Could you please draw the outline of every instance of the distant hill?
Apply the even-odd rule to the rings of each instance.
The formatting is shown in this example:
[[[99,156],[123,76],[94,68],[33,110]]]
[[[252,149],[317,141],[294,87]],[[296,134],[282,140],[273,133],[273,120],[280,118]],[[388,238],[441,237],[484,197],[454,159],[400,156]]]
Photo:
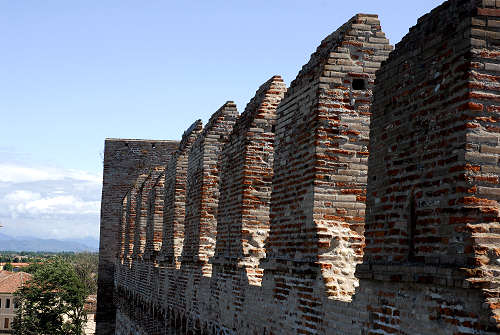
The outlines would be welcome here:
[[[90,238],[82,239],[69,239],[65,240],[49,239],[42,239],[28,236],[26,237],[13,237],[0,233],[0,251],[34,251],[57,252],[81,252],[85,251],[96,252],[98,251],[98,240]]]

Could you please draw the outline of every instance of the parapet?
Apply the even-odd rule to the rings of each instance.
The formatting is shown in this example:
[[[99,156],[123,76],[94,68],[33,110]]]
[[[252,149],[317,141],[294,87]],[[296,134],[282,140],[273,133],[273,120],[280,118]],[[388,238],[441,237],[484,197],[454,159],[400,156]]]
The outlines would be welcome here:
[[[499,149],[500,145],[499,117],[500,3],[489,0],[449,0],[419,20],[393,51],[376,15],[357,14],[335,32],[325,38],[287,90],[279,75],[271,78],[259,88],[240,117],[233,102],[224,103],[203,128],[200,120],[188,128],[180,142],[106,141],[101,230],[98,323],[97,334],[261,334],[498,334],[500,327]],[[133,247],[137,257],[128,257]]]

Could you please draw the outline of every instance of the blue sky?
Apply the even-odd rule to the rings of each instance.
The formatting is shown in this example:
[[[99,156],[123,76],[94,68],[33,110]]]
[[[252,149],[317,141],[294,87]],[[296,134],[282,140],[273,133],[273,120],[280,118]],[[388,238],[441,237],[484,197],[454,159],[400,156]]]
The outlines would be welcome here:
[[[241,112],[260,84],[276,73],[281,75],[288,85],[309,58],[321,40],[357,13],[377,13],[391,44],[399,41],[418,18],[443,2],[426,0],[416,1],[328,1],[324,0],[296,1],[148,1],[110,0],[104,1],[0,0],[0,125],[0,220],[5,232],[14,235],[37,235],[47,237],[70,237],[97,236],[99,229],[99,207],[103,144],[106,137],[166,139],[179,139],[185,129],[198,117],[206,121],[226,100],[234,100]]]

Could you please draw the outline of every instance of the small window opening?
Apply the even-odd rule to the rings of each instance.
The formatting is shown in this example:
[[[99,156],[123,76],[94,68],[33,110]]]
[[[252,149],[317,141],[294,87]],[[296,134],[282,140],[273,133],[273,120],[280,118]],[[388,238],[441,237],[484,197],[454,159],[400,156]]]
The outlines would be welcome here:
[[[152,143],[152,148],[155,149],[156,148],[156,144],[154,143]]]
[[[10,299],[6,299],[5,307],[6,309],[10,308]]]
[[[272,133],[275,133],[275,125],[272,125],[271,129]]]
[[[414,195],[412,194],[410,198],[409,218],[408,223],[407,231],[408,237],[408,261],[412,262],[413,261],[415,260],[415,242],[414,244],[417,219],[416,210],[416,205]]]
[[[366,83],[364,79],[356,78],[357,79],[353,79],[352,86],[353,90],[365,90],[366,88]]]

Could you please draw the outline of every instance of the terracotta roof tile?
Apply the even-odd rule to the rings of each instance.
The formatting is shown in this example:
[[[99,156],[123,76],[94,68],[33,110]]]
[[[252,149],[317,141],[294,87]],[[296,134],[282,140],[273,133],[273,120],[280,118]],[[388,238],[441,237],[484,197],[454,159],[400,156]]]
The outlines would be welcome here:
[[[32,275],[24,272],[18,272],[0,271],[0,293],[14,293],[15,291],[29,280],[31,279]]]

